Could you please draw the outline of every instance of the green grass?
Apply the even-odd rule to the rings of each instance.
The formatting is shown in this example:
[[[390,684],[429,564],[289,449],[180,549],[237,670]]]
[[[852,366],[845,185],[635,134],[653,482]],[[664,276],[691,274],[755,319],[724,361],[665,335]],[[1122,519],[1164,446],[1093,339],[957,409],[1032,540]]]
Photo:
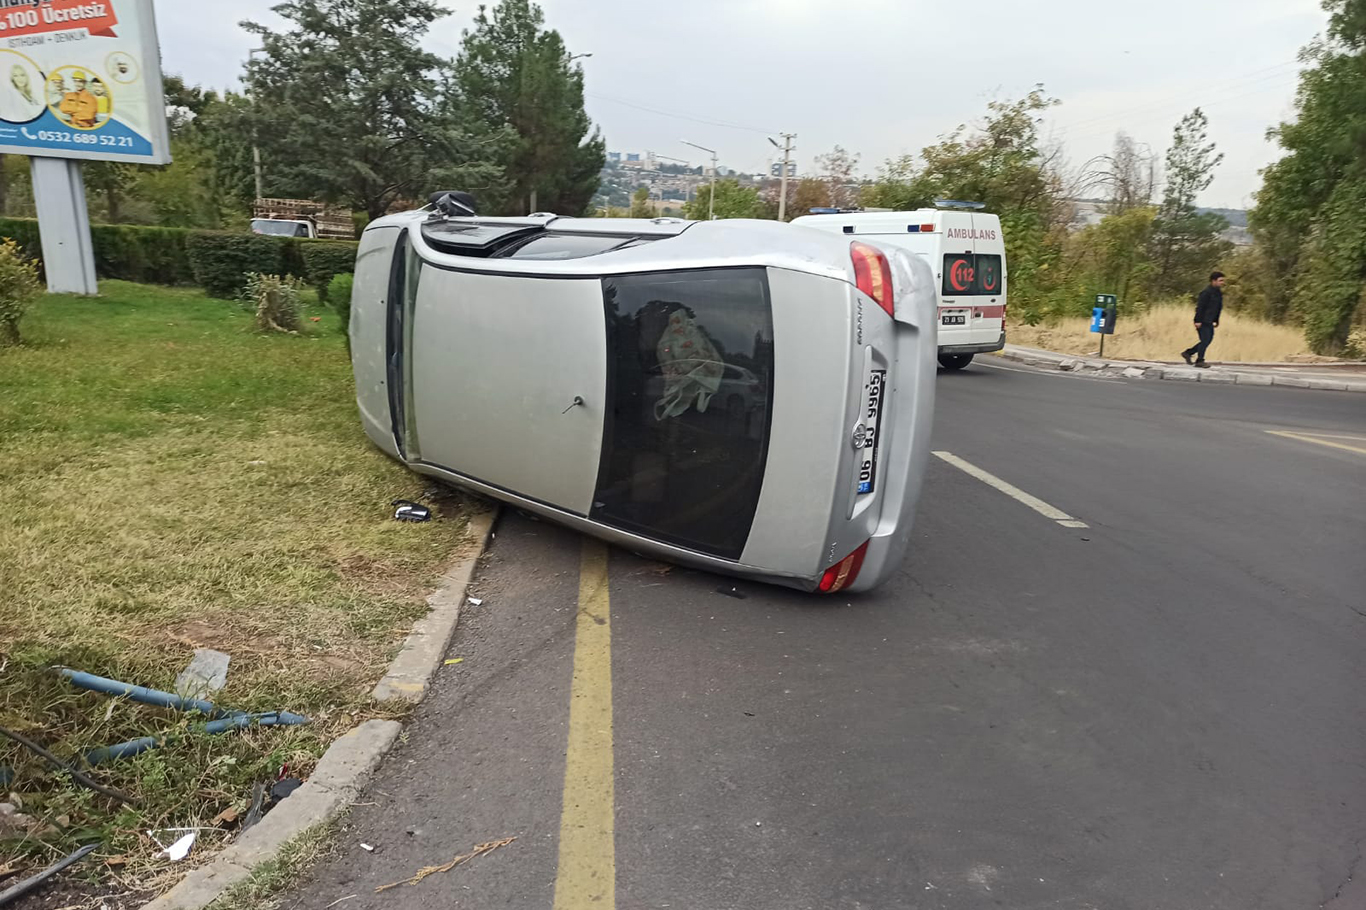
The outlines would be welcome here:
[[[365,696],[397,648],[443,564],[462,543],[467,502],[452,496],[436,500],[441,521],[415,525],[391,521],[390,499],[416,497],[430,485],[373,449],[358,426],[350,368],[335,315],[314,305],[301,335],[259,334],[241,307],[194,292],[109,281],[98,300],[49,295],[25,319],[23,347],[0,350],[0,709],[0,724],[37,740],[64,758],[136,736],[177,733],[164,748],[96,768],[98,779],[141,798],[134,810],[75,786],[2,738],[0,766],[12,766],[25,813],[46,819],[52,827],[40,836],[0,844],[0,861],[17,854],[41,862],[95,837],[145,875],[156,846],[142,833],[146,828],[204,825],[226,807],[246,805],[253,781],[272,777],[284,763],[305,773],[330,740],[373,710]],[[314,718],[309,726],[203,736],[182,716],[73,689],[49,669],[59,664],[166,690],[197,647],[214,647],[233,656],[220,705],[255,710],[288,709]],[[202,832],[201,843],[212,847],[215,832]]]

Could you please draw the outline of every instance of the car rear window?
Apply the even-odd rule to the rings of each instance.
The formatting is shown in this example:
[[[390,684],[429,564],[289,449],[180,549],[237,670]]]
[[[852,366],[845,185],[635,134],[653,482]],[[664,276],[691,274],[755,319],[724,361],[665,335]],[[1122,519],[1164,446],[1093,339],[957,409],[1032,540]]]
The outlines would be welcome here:
[[[960,253],[944,255],[942,283],[942,295],[946,297],[977,296],[994,295],[1000,293],[1002,270],[1002,256],[993,254]]]
[[[774,361],[772,315],[765,269],[735,268],[619,276],[603,280],[608,338],[608,405],[600,476],[591,517],[609,525],[722,558],[739,559],[747,540],[761,490],[769,435]]]
[[[544,228],[540,225],[485,223],[450,220],[432,220],[424,223],[421,228],[423,239],[435,248],[444,252],[481,258],[491,256],[518,239],[543,232]]]
[[[633,236],[590,234],[574,234],[549,232],[523,242],[501,255],[506,258],[528,260],[561,260],[581,258],[596,255],[629,244],[639,239]]]

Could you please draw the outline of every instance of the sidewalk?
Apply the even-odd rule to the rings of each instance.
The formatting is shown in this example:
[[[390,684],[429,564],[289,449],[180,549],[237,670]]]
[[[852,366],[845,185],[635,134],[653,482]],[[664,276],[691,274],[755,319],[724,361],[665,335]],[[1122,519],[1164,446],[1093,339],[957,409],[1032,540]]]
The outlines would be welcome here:
[[[1179,364],[1141,361],[1127,361],[1075,356],[1010,344],[996,356],[1033,366],[1081,373],[1140,378],[1265,386],[1270,385],[1322,390],[1366,392],[1366,371],[1354,364],[1229,364],[1212,362],[1207,370]]]

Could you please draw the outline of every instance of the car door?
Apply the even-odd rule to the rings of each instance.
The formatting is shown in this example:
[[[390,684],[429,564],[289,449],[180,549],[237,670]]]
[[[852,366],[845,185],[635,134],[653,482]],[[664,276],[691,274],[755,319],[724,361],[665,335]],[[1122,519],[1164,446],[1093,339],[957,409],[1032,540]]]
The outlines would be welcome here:
[[[591,510],[601,451],[606,391],[606,341],[602,283],[596,278],[543,278],[449,270],[424,263],[413,294],[410,371],[414,447],[416,459],[580,515]]]

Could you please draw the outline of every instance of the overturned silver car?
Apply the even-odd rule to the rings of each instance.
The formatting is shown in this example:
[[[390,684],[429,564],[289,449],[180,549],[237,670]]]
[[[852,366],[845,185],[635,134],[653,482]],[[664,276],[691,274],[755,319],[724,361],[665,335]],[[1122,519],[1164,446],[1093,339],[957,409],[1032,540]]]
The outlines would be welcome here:
[[[452,216],[425,210],[377,219],[364,231],[357,259],[350,332],[360,414],[367,434],[380,448],[418,472],[500,499],[632,550],[708,570],[825,592],[869,590],[899,567],[928,456],[935,379],[937,298],[930,268],[915,257],[801,227],[770,222]]]

